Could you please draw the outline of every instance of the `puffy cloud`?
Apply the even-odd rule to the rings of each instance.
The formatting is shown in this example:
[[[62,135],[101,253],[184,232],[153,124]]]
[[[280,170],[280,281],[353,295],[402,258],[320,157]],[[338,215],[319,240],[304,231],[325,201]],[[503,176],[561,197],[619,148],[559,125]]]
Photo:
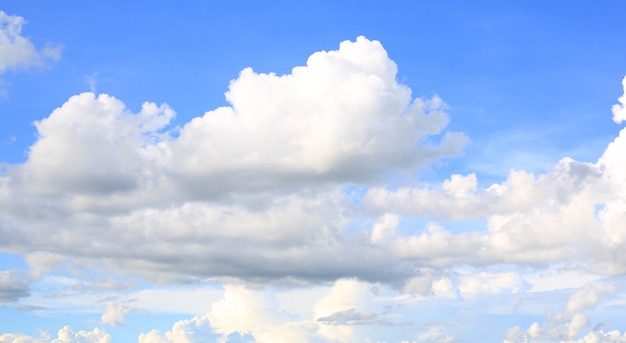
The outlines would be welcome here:
[[[589,333],[579,340],[563,341],[565,343],[619,343],[626,342],[626,332],[622,336],[618,330],[609,331],[605,333],[603,330],[596,330]]]
[[[524,283],[520,276],[515,273],[492,274],[490,273],[482,272],[475,275],[468,275],[460,278],[459,290],[462,296],[470,297],[480,293],[493,294],[497,294],[506,290],[512,292],[519,292]]]
[[[34,337],[26,335],[19,334],[9,333],[0,334],[0,343],[50,343],[50,335],[46,332],[42,332],[40,337]]]
[[[595,307],[602,296],[614,293],[618,289],[616,284],[608,283],[592,283],[579,288],[570,298],[566,306],[564,313],[569,314]]]
[[[474,174],[454,175],[438,186],[402,187],[394,190],[378,187],[368,189],[363,200],[364,207],[369,213],[389,216],[384,212],[393,207],[398,229],[381,231],[382,226],[374,226],[376,241],[383,231],[389,237],[395,232],[400,232],[403,225],[399,218],[425,216],[437,220],[466,220],[483,219],[487,221],[486,229],[453,234],[443,226],[431,223],[424,232],[411,236],[400,235],[395,238],[396,252],[404,258],[417,258],[432,265],[450,265],[461,262],[475,264],[510,263],[540,265],[577,261],[589,271],[600,274],[620,274],[626,270],[626,260],[619,246],[626,238],[626,234],[621,223],[625,222],[626,165],[621,157],[626,149],[626,129],[623,129],[596,163],[583,163],[567,158],[562,159],[550,172],[538,175],[522,171],[511,171],[506,180],[483,189],[477,188],[477,178]]]
[[[432,328],[422,333],[418,336],[419,342],[445,343],[451,343],[459,341],[456,337],[450,335],[446,335],[440,328]]]
[[[0,335],[0,343],[79,343],[110,343],[111,339],[110,335],[102,329],[96,328],[91,331],[79,330],[81,331],[75,332],[70,326],[66,326],[61,329],[58,332],[57,338],[50,340],[50,335],[46,332],[41,333],[40,337],[34,337],[26,335],[6,333]]]
[[[530,338],[536,340],[559,340],[562,342],[615,342],[621,340],[610,340],[614,337],[619,339],[619,333],[612,332],[608,335],[604,334],[600,327],[603,325],[598,325],[590,333],[579,339],[578,338],[583,329],[590,325],[590,320],[584,312],[598,305],[603,295],[614,293],[617,289],[617,285],[612,283],[605,283],[596,282],[585,285],[571,294],[563,310],[559,313],[547,315],[547,322],[542,324],[538,322],[534,322],[527,330],[523,331],[518,327],[510,328],[505,338],[505,342],[526,342]]]
[[[438,145],[424,140],[429,136],[441,133],[448,121],[444,103],[437,97],[429,100],[417,99],[411,101],[411,90],[395,81],[397,68],[380,43],[360,36],[355,42],[343,41],[338,51],[318,52],[309,57],[306,66],[295,67],[289,75],[262,74],[246,69],[231,83],[226,97],[232,106],[219,108],[189,122],[181,129],[180,136],[172,145],[173,162],[181,176],[182,186],[194,191],[211,195],[231,191],[245,192],[281,188],[321,181],[358,182],[369,180],[388,170],[408,170],[434,158],[457,155],[467,139],[459,133],[450,133],[443,137]]]
[[[140,112],[135,115],[127,110],[122,102],[110,96],[102,94],[96,97],[92,92],[71,97],[62,107],[58,108],[48,117],[35,123],[38,133],[38,140],[30,147],[28,160],[22,167],[19,177],[27,189],[37,193],[74,195],[122,192],[139,187],[140,182],[149,183],[155,181],[148,178],[152,171],[150,161],[160,158],[158,131],[168,124],[175,113],[165,105],[158,106],[152,103],[144,103]]]
[[[620,104],[617,104],[613,105],[612,109],[613,117],[613,121],[619,124],[626,120],[626,77],[625,77],[622,82],[624,89],[624,95],[623,95],[618,99],[619,103]]]
[[[102,323],[107,324],[114,326],[121,326],[125,325],[125,320],[124,316],[127,310],[122,304],[113,302],[107,302],[105,305],[104,312],[101,317]]]
[[[61,48],[57,46],[48,45],[39,50],[34,45],[30,40],[21,34],[22,26],[27,22],[20,16],[9,15],[0,10],[0,74],[12,69],[24,68],[43,65],[44,61],[48,59],[56,60],[60,58],[61,52]]]
[[[367,280],[397,280],[414,272],[397,265],[386,244],[373,246],[361,233],[349,233],[353,205],[340,188],[349,183],[369,183],[383,180],[386,171],[408,172],[429,160],[458,154],[467,140],[462,134],[442,132],[449,121],[440,98],[412,99],[410,89],[396,81],[397,68],[380,43],[360,37],[355,42],[344,41],[337,50],[312,54],[305,66],[297,67],[288,75],[260,74],[246,68],[231,84],[227,96],[230,106],[212,110],[176,129],[167,126],[176,113],[166,105],[145,103],[137,114],[111,95],[87,93],[74,96],[35,125],[39,134],[24,164],[11,166],[0,177],[0,244],[24,251],[30,264],[47,271],[69,260],[83,266],[97,261],[99,266],[121,272],[137,273],[159,282],[200,277],[233,277],[260,280],[276,279],[333,280],[343,277],[357,277]],[[191,259],[202,262],[186,263]]]
[[[111,339],[110,335],[105,331],[101,329],[97,328],[91,331],[81,330],[75,333],[70,326],[66,326],[58,331],[58,338],[51,341],[51,343],[110,343]]]
[[[203,317],[194,317],[194,318],[177,322],[173,325],[172,330],[168,331],[164,334],[162,334],[157,330],[153,330],[148,333],[142,333],[138,338],[138,343],[185,343],[208,342],[219,342],[220,335],[214,332],[207,318]]]

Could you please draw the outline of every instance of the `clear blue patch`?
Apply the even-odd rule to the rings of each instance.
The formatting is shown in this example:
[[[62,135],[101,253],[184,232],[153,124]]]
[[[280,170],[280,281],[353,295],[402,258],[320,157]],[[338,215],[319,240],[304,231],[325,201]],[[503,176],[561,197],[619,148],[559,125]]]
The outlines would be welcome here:
[[[465,219],[467,220],[445,221],[437,221],[436,223],[444,228],[449,231],[456,234],[464,233],[477,232],[487,232],[487,219]]]
[[[600,212],[604,211],[606,208],[606,204],[602,203],[595,203],[594,206],[594,217],[597,218],[599,217]]]
[[[348,185],[348,186],[343,187],[342,192],[350,198],[352,203],[356,205],[362,204],[363,199],[369,188],[355,185]]]
[[[24,257],[20,254],[8,253],[0,252],[0,269],[29,269],[29,267],[25,261]]]

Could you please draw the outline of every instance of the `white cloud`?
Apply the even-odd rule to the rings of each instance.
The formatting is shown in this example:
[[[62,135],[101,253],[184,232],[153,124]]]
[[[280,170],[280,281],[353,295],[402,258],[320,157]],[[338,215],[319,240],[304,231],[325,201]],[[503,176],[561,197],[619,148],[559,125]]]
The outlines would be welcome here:
[[[32,42],[21,34],[22,26],[26,23],[23,17],[10,15],[0,10],[0,74],[12,69],[34,67],[43,65],[45,59],[49,59],[56,60],[60,58],[61,52],[61,48],[57,46],[47,45],[38,51]]]
[[[105,304],[104,311],[101,317],[102,324],[107,324],[113,326],[121,326],[125,325],[125,320],[124,316],[127,311],[123,304],[110,301]]]
[[[613,121],[619,124],[626,120],[626,77],[623,78],[622,84],[624,88],[624,95],[618,98],[619,104],[617,104],[613,105],[612,109],[613,117]]]
[[[483,272],[478,274],[462,276],[460,279],[459,290],[462,296],[467,297],[471,297],[475,295],[483,293],[488,294],[497,294],[505,291],[514,293],[520,291],[524,283],[524,282],[518,274],[514,273],[507,273],[495,274]]]
[[[206,317],[194,317],[194,318],[177,322],[173,325],[172,330],[168,331],[164,334],[162,334],[157,330],[153,330],[148,333],[142,333],[138,338],[138,343],[188,343],[211,342],[219,342],[220,335],[215,333],[211,327],[211,325]]]
[[[423,141],[426,137],[441,133],[448,121],[442,101],[438,97],[428,100],[416,99],[411,101],[411,90],[395,81],[397,68],[379,42],[360,37],[354,42],[342,42],[338,51],[318,52],[310,56],[306,66],[295,67],[289,75],[262,74],[246,69],[231,83],[226,97],[232,106],[217,109],[191,121],[182,128],[179,139],[172,143],[173,163],[184,176],[183,186],[209,195],[223,192],[264,190],[328,180],[343,182],[357,182],[370,180],[385,171],[394,169],[407,170],[434,158],[457,155],[467,139],[457,132],[446,135],[437,146]]]
[[[419,342],[445,343],[451,343],[456,342],[459,340],[452,335],[447,335],[439,328],[432,328],[422,333],[418,336]]]
[[[8,333],[0,334],[0,343],[50,343],[50,335],[46,332],[42,332],[40,337],[34,337],[26,335],[20,334]]]
[[[579,288],[570,298],[566,306],[564,313],[569,314],[595,307],[602,296],[614,293],[618,289],[616,284],[608,283],[592,283]]]
[[[0,343],[79,343],[110,343],[111,339],[110,335],[102,329],[96,328],[91,331],[82,330],[75,332],[70,326],[66,326],[58,331],[57,338],[51,339],[50,335],[45,331],[41,333],[40,337],[34,337],[26,335],[6,333],[4,334],[0,334]]]
[[[617,292],[617,286],[612,283],[607,283],[596,282],[585,285],[571,294],[564,308],[561,312],[554,314],[548,314],[545,323],[534,322],[527,330],[523,331],[518,327],[510,328],[505,338],[505,342],[526,342],[530,338],[536,340],[559,340],[563,342],[614,342],[614,340],[606,340],[607,337],[615,336],[615,332],[607,336],[599,329],[595,329],[582,338],[578,338],[583,329],[590,326],[590,320],[584,312],[595,307],[599,304],[602,296]]]
[[[49,117],[35,123],[38,133],[38,140],[30,147],[28,160],[23,166],[19,177],[26,187],[34,192],[50,194],[69,193],[73,195],[121,192],[139,187],[140,182],[150,183],[156,181],[148,178],[152,171],[150,161],[159,158],[160,150],[158,145],[159,135],[157,131],[167,125],[175,113],[165,105],[160,106],[150,103],[144,103],[140,112],[135,115],[127,110],[122,102],[112,97],[102,94],[97,97],[91,92],[71,97],[62,107],[56,109]]]
[[[58,331],[58,338],[51,341],[51,343],[110,343],[111,339],[110,335],[105,331],[101,329],[96,328],[90,331],[81,330],[75,333],[70,326],[66,326]]]
[[[411,99],[410,89],[395,80],[397,68],[380,43],[360,37],[354,42],[342,42],[339,50],[314,53],[304,66],[293,68],[291,75],[258,74],[247,68],[231,83],[227,98],[232,105],[210,111],[179,128],[167,127],[176,113],[166,105],[145,103],[137,114],[129,111],[121,101],[104,94],[83,93],[72,97],[49,116],[35,123],[39,137],[29,150],[27,162],[9,167],[0,184],[0,219],[6,243],[27,253],[29,263],[46,269],[73,257],[72,263],[87,265],[97,261],[99,266],[121,272],[138,273],[160,283],[192,277],[233,277],[264,280],[280,279],[333,280],[342,277],[357,277],[368,280],[393,280],[413,273],[396,266],[387,244],[373,248],[361,235],[348,233],[353,205],[340,189],[345,183],[380,182],[387,171],[408,172],[427,161],[459,153],[467,138],[457,133],[441,134],[448,122],[441,99]],[[184,263],[190,258],[202,263]]]
[[[48,117],[35,124],[39,135],[24,164],[10,166],[0,177],[0,246],[26,254],[26,262],[40,273],[97,268],[123,276],[138,275],[155,283],[173,283],[215,281],[228,284],[222,297],[209,296],[204,305],[180,305],[198,316],[175,324],[166,332],[151,331],[140,336],[142,342],[193,342],[198,332],[226,342],[229,335],[249,335],[259,341],[361,341],[386,338],[374,333],[372,327],[395,324],[412,325],[402,319],[415,317],[415,303],[431,298],[445,304],[463,297],[480,299],[519,291],[525,284],[517,266],[583,268],[589,273],[620,274],[626,270],[623,248],[626,217],[626,128],[596,163],[583,163],[565,158],[544,175],[512,170],[505,181],[482,189],[475,174],[453,175],[442,183],[392,189],[381,186],[387,173],[407,173],[431,160],[458,154],[466,139],[463,135],[442,133],[448,121],[441,99],[411,99],[410,89],[396,82],[396,67],[379,43],[360,38],[355,42],[343,42],[339,50],[312,54],[306,66],[294,68],[289,75],[259,74],[247,68],[232,82],[227,96],[230,106],[212,110],[176,129],[168,126],[175,112],[166,105],[147,103],[135,114],[113,96],[85,93],[72,97]],[[536,337],[575,339],[590,322],[585,312],[608,290],[599,286],[571,298],[563,313],[531,326],[523,333]],[[285,298],[257,286],[313,285],[329,285],[325,290],[301,291],[308,300],[284,306]],[[109,303],[100,319],[104,324],[123,325],[125,307]],[[484,219],[485,226],[453,230],[443,220]],[[341,190],[351,184],[368,189],[361,204]],[[455,337],[433,330],[419,339],[449,341]],[[458,266],[501,268],[495,272],[461,273]],[[134,307],[163,293],[137,292]],[[0,282],[0,295],[12,301],[20,296]],[[164,300],[145,310],[167,309],[173,302]],[[415,224],[417,216],[426,218],[427,224]],[[417,339],[419,332],[413,327],[412,335],[403,338]],[[81,333],[63,332],[69,340]]]

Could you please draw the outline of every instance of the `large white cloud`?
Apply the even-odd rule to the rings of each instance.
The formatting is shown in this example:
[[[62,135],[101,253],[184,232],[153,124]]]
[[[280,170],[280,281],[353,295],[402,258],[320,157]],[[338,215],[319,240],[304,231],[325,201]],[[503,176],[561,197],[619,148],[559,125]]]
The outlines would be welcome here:
[[[289,75],[258,74],[250,69],[243,70],[237,79],[231,82],[226,98],[233,105],[208,112],[202,117],[194,119],[182,128],[179,139],[172,144],[173,160],[185,177],[182,181],[197,190],[212,193],[233,190],[247,191],[280,187],[287,184],[300,186],[309,179],[357,182],[370,179],[384,171],[414,167],[434,158],[457,155],[467,139],[462,134],[448,133],[437,146],[424,141],[428,135],[439,134],[448,122],[443,103],[438,97],[428,100],[416,99],[412,101],[410,89],[396,82],[397,68],[379,42],[360,37],[354,42],[342,42],[338,51],[318,52],[310,56],[306,66],[295,67]]]
[[[290,75],[258,74],[247,68],[231,84],[227,97],[231,105],[210,111],[177,129],[168,126],[175,112],[166,105],[146,104],[135,114],[112,96],[86,93],[72,97],[48,117],[37,122],[38,137],[24,164],[11,166],[0,177],[0,246],[24,253],[33,269],[54,271],[55,266],[95,267],[125,274],[141,275],[154,282],[185,282],[203,279],[285,283],[333,282],[345,278],[384,283],[418,298],[432,294],[450,299],[516,292],[527,286],[511,269],[465,275],[450,271],[458,266],[515,265],[581,267],[599,274],[618,274],[626,271],[626,259],[621,247],[626,235],[622,223],[626,221],[626,166],[622,157],[626,147],[626,131],[622,131],[596,163],[584,163],[565,158],[544,175],[513,170],[505,181],[486,188],[479,187],[477,175],[454,175],[441,184],[389,189],[382,186],[387,172],[409,172],[429,160],[458,154],[466,139],[458,134],[441,135],[448,120],[441,99],[411,99],[410,89],[396,82],[396,67],[379,43],[362,38],[342,43],[339,50],[312,54],[306,66],[294,68]],[[352,327],[341,323],[382,323],[387,319],[368,306],[318,310],[322,335],[352,338]],[[454,232],[439,220],[483,219],[487,224]],[[361,205],[341,189],[349,183],[369,187]],[[120,309],[110,308],[100,320],[110,324],[123,324]],[[226,334],[218,316],[206,319],[219,334]],[[417,227],[411,219],[424,216],[432,221]],[[570,325],[574,329],[584,323],[580,316]],[[168,337],[153,333],[153,339]]]
[[[100,267],[151,276],[153,280],[166,280],[174,274],[193,277],[237,277],[253,279],[334,279],[351,275],[370,280],[394,280],[412,274],[411,268],[405,270],[380,247],[372,248],[366,235],[349,233],[353,203],[339,188],[352,183],[369,184],[383,181],[387,172],[411,173],[412,169],[434,159],[459,154],[467,139],[460,133],[442,133],[448,122],[441,99],[412,99],[410,89],[396,81],[397,68],[380,43],[360,37],[354,42],[342,42],[339,50],[314,53],[305,66],[297,67],[288,75],[258,74],[247,68],[231,84],[226,97],[231,105],[208,112],[177,129],[168,126],[175,112],[167,106],[145,103],[139,113],[131,113],[120,100],[103,94],[84,93],[73,97],[35,125],[39,134],[24,164],[9,166],[6,174],[0,176],[0,218],[1,244],[29,253],[27,260],[36,268],[47,269],[55,267],[50,259],[38,256],[58,256],[53,260],[62,263],[64,256],[88,264],[96,261]]]

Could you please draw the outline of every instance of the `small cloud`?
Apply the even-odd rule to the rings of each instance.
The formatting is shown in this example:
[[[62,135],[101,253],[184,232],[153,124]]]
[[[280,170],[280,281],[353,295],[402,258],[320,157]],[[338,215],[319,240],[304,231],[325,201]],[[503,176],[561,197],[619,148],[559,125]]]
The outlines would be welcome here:
[[[113,302],[106,302],[103,315],[101,316],[101,320],[103,324],[107,324],[113,326],[125,326],[125,320],[124,316],[127,310],[122,304]]]
[[[98,74],[97,72],[93,72],[93,73],[86,75],[84,75],[84,79],[87,85],[89,86],[90,92],[95,93],[96,91],[96,86]]]
[[[372,312],[360,312],[355,309],[348,309],[348,310],[336,312],[328,316],[324,317],[318,319],[318,322],[322,322],[326,324],[335,325],[366,325],[380,323],[381,321],[376,313]]]
[[[17,140],[15,135],[11,135],[11,136],[2,142],[0,144],[3,145],[9,145],[13,143]],[[2,97],[2,93],[0,89],[0,98]]]

